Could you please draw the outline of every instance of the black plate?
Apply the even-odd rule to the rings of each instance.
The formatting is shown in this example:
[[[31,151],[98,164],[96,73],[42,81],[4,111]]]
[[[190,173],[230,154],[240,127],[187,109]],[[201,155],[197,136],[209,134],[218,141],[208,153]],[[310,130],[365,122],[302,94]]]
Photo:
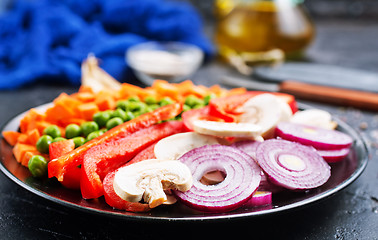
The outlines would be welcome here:
[[[266,215],[274,214],[306,206],[310,204],[326,198],[338,192],[350,184],[359,177],[367,165],[368,157],[368,150],[366,144],[360,135],[344,122],[337,120],[339,124],[338,130],[346,133],[353,137],[354,141],[351,151],[347,158],[338,163],[331,164],[332,173],[330,179],[322,186],[318,188],[304,192],[294,192],[286,191],[279,193],[273,195],[273,205],[256,208],[240,208],[230,212],[224,213],[205,213],[193,210],[180,203],[170,206],[161,206],[147,213],[134,213],[116,210],[107,205],[103,197],[93,200],[86,200],[82,199],[80,192],[67,189],[63,187],[55,179],[46,179],[42,180],[32,177],[28,169],[20,165],[15,159],[12,154],[12,147],[2,138],[0,142],[0,153],[1,157],[0,168],[6,176],[24,188],[33,193],[51,201],[70,207],[92,213],[100,214],[106,216],[135,220],[151,221],[183,221],[208,220],[255,217]],[[24,112],[11,120],[7,123],[2,130],[17,130],[19,126],[19,122]],[[40,105],[38,109],[45,109],[47,105]]]

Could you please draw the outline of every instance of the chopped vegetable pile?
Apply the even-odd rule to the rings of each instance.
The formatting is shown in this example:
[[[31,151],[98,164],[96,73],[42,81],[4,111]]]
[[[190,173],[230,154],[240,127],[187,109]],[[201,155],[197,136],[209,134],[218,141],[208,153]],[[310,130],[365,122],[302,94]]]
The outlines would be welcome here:
[[[104,196],[107,203],[114,208],[135,212],[148,211],[162,204],[173,204],[178,200],[191,208],[207,212],[226,212],[241,207],[252,207],[271,204],[275,193],[282,191],[314,189],[322,185],[330,178],[332,163],[342,161],[348,154],[353,141],[351,137],[334,129],[338,127],[329,113],[318,109],[298,111],[294,97],[288,94],[247,91],[242,88],[227,90],[216,86],[208,87],[195,85],[189,80],[179,83],[169,83],[163,80],[156,80],[151,87],[142,88],[125,83],[117,87],[100,89],[84,85],[74,94],[61,93],[44,112],[31,108],[21,120],[18,131],[3,131],[3,137],[12,146],[15,160],[29,169],[34,178],[55,177],[64,187],[80,190],[84,200]]]

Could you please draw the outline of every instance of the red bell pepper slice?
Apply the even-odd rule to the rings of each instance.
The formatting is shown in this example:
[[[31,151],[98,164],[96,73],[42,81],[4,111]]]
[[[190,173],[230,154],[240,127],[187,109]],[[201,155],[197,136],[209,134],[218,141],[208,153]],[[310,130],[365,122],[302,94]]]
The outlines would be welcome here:
[[[108,173],[104,179],[103,184],[105,201],[106,201],[108,205],[120,210],[124,210],[132,212],[145,212],[150,210],[149,205],[140,203],[130,202],[123,199],[118,196],[115,192],[113,186],[114,178],[115,174],[118,170],[118,169],[109,173]],[[125,166],[145,160],[150,159],[155,159],[154,148],[157,142],[155,142],[140,152],[131,160],[124,165]]]
[[[81,179],[80,181],[82,197],[86,199],[90,199],[99,197],[103,195],[103,186],[102,181],[106,174],[118,168],[126,163],[142,150],[153,143],[163,138],[173,134],[183,132],[183,123],[180,121],[172,121],[168,122],[162,123],[145,128],[139,130],[126,136],[113,138],[101,144],[95,146],[88,150],[83,157],[82,172]]]
[[[261,93],[261,92],[254,91],[250,91],[243,94],[233,95],[225,97],[211,99],[208,106],[209,106],[209,113],[210,115],[224,119],[227,122],[235,122],[237,118],[237,115],[239,115],[242,113],[237,111],[238,107],[239,107],[252,97],[257,95]]]
[[[150,210],[149,206],[150,205],[137,202],[130,202],[123,199],[118,196],[115,192],[113,186],[114,178],[116,173],[118,169],[116,170],[111,172],[107,174],[103,182],[104,194],[105,199],[106,203],[112,207],[120,210],[124,210],[132,212],[145,212]]]
[[[209,103],[209,114],[215,117],[221,118],[228,122],[236,122],[238,117],[242,112],[238,111],[239,107],[249,100],[250,98],[263,93],[267,93],[272,94],[284,100],[290,107],[294,114],[297,110],[297,105],[294,96],[285,93],[273,92],[253,91],[249,91],[243,94],[233,95],[225,97],[211,99]]]
[[[48,177],[56,177],[59,181],[63,181],[67,169],[71,169],[78,166],[82,164],[83,156],[87,150],[95,146],[104,143],[110,139],[121,138],[139,130],[150,126],[156,123],[161,121],[170,119],[178,115],[182,110],[182,104],[175,103],[173,104],[167,105],[159,108],[152,112],[147,113],[143,114],[138,117],[124,123],[108,131],[102,135],[92,140],[68,153],[60,157],[49,162],[48,167]]]
[[[75,145],[73,140],[69,138],[69,140],[60,141],[58,142],[54,142],[49,145],[49,155],[50,159],[55,159],[68,153],[75,149]],[[80,182],[81,170],[80,166],[74,166],[74,167],[67,169],[65,176],[61,184],[67,188],[74,189],[80,189]]]
[[[196,120],[202,120],[215,121],[219,121],[223,122],[226,121],[222,118],[214,116],[210,114],[210,110],[209,106],[207,106],[202,108],[189,110],[182,113],[182,119],[185,126],[188,131],[193,131],[192,122]]]
[[[79,190],[80,188],[80,184],[81,174],[82,170],[80,165],[75,167],[69,168],[67,169],[65,174],[64,177],[63,181],[61,181],[61,184],[65,187],[70,189],[74,189]]]
[[[156,158],[154,151],[154,148],[157,142],[155,142],[140,152],[133,158],[128,162],[124,165],[129,165],[135,163],[145,160],[149,159],[153,159]]]
[[[67,140],[50,143],[49,145],[49,156],[51,160],[58,158],[63,155],[75,149],[75,145],[73,140],[71,139]]]

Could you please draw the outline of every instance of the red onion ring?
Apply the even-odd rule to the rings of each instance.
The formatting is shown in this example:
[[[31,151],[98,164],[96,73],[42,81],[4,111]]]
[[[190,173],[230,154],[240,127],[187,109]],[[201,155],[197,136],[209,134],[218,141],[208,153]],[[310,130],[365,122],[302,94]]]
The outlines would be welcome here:
[[[329,163],[333,163],[338,162],[342,160],[349,154],[350,150],[350,148],[342,148],[344,149],[328,150],[317,150],[321,157],[322,156],[325,161]]]
[[[262,142],[250,140],[243,140],[245,141],[241,141],[233,143],[231,146],[235,147],[245,152],[249,155],[254,159],[256,158],[256,152],[257,148],[260,144]]]
[[[251,207],[262,206],[272,204],[272,192],[266,191],[259,191],[259,190],[255,192],[248,202],[247,202],[242,206]]]
[[[330,130],[317,127],[294,123],[286,122],[280,122],[276,128],[276,134],[277,136],[290,141],[298,142],[302,144],[312,146],[317,149],[327,150],[336,149],[346,148],[350,147],[353,142],[352,138],[346,134],[336,130]]]
[[[260,174],[261,169],[253,159],[247,154],[242,151],[230,146],[218,145],[206,145],[192,150],[177,159],[187,165],[191,171],[193,176],[193,185],[191,189],[185,192],[175,191],[176,196],[186,205],[195,209],[208,212],[223,212],[230,211],[239,207],[249,200],[259,185],[261,177]],[[214,185],[203,185],[200,181],[205,172],[217,170],[223,171],[226,175],[225,179],[221,183]]]
[[[315,149],[301,144],[279,139],[270,139],[272,140],[267,140],[260,144],[256,153],[256,160],[265,173],[269,176],[270,181],[283,187],[294,190],[300,190],[316,188],[324,184],[329,178],[331,174],[330,167],[316,151]]]

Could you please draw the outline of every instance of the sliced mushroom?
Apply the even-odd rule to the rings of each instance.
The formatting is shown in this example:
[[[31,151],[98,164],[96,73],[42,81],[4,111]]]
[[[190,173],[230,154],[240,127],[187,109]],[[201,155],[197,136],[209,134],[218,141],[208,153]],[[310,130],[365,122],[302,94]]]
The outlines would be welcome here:
[[[261,134],[261,127],[255,124],[249,123],[221,122],[202,120],[196,120],[192,122],[194,131],[202,134],[206,134],[215,136],[220,137],[236,137],[255,138]]]
[[[195,148],[200,147],[206,145],[211,145],[219,143],[216,137],[201,134],[193,132],[188,132],[184,133],[178,133],[162,139],[158,141],[154,148],[154,152],[157,159],[166,159],[175,160],[187,152]]]
[[[277,97],[273,95],[268,93],[264,93],[256,96],[250,99],[241,106],[240,109],[243,112],[240,117],[239,120],[240,123],[250,123],[258,125],[262,128],[262,137],[267,138],[272,137],[275,126],[281,121],[288,121],[291,117],[292,113],[288,104],[283,101]]]
[[[184,164],[178,161],[170,160],[150,159],[123,167],[118,170],[115,176],[113,186],[115,191],[118,196],[127,201],[134,202],[138,202],[143,199],[152,208],[156,207],[167,201],[167,197],[164,190],[171,189],[176,189],[180,191],[186,191],[190,189],[193,181],[191,173],[188,167]]]
[[[290,121],[294,123],[304,124],[307,125],[319,127],[332,130],[336,128],[338,124],[334,121],[332,121],[332,117],[330,113],[326,111],[319,109],[306,109],[308,110],[299,111],[294,114]]]

